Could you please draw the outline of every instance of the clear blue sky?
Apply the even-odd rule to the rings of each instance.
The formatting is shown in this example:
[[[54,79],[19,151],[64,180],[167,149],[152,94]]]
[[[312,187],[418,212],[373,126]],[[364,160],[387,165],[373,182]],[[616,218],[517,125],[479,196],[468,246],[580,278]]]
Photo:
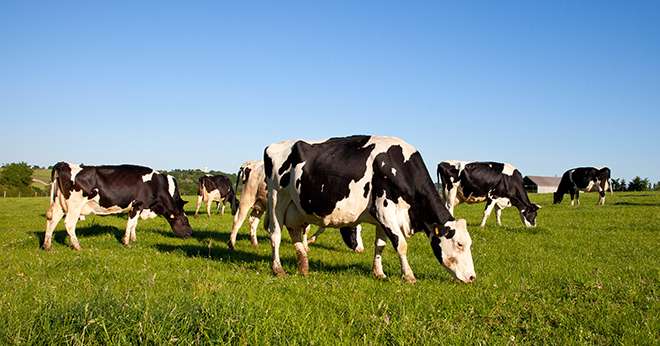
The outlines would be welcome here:
[[[615,177],[643,176],[660,181],[660,1],[565,1],[477,2],[349,1],[255,2],[81,1],[1,1],[0,10],[0,162],[21,161],[45,166],[61,160],[91,164],[114,163],[138,163],[161,169],[209,167],[234,173],[244,160],[260,158],[265,145],[287,138],[317,138],[356,134],[378,134],[399,136],[418,148],[432,171],[439,160],[451,159],[509,161],[530,175],[560,175],[565,169],[583,165],[610,165]]]

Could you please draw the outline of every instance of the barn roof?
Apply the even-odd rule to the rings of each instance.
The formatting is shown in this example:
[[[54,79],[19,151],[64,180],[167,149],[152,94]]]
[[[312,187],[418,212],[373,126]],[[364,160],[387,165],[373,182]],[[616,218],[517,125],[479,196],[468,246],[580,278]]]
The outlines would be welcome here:
[[[562,178],[558,177],[538,176],[527,176],[524,178],[531,181],[538,186],[558,186]]]

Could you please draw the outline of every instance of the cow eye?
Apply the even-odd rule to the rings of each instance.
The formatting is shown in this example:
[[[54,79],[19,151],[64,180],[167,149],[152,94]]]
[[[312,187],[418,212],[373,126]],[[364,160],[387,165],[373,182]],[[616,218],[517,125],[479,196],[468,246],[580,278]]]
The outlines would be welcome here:
[[[459,242],[457,242],[457,246],[460,248],[463,248],[463,244]]]

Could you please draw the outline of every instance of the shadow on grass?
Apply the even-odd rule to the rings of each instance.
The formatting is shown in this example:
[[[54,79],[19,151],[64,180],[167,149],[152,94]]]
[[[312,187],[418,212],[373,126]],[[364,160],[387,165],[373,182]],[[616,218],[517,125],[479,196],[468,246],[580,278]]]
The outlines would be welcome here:
[[[210,240],[226,244],[229,240],[230,234],[229,232],[215,231],[201,231],[193,229],[192,238],[198,241],[198,242],[206,244]],[[322,249],[330,251],[353,251],[346,247],[345,248],[319,243],[317,242],[308,246],[312,249]],[[270,246],[270,237],[265,235],[257,235],[257,240],[260,245]],[[242,241],[250,242],[250,238],[247,232],[237,233],[237,242]],[[175,234],[170,231],[155,230],[154,232],[169,238],[178,238]],[[292,244],[289,238],[283,236],[282,243],[284,246]],[[262,233],[264,232],[262,231],[257,234]]]
[[[113,226],[101,225],[94,224],[89,226],[76,228],[75,234],[79,238],[92,237],[110,233],[113,234],[117,241],[121,243],[123,237],[126,231]],[[66,231],[61,230],[53,232],[53,240],[57,243],[65,245],[65,240],[68,235]],[[45,231],[34,231],[33,233],[39,242],[38,246],[42,246],[45,236]]]
[[[175,253],[179,252],[190,258],[206,258],[210,260],[220,260],[231,263],[266,262],[271,262],[271,255],[263,255],[238,249],[231,251],[227,248],[223,247],[213,247],[194,245],[183,245],[157,244],[153,246],[157,251],[164,253]],[[350,271],[357,271],[366,275],[371,275],[371,267],[361,263],[341,264],[328,264],[320,260],[309,260],[309,270],[312,272],[325,272],[332,273]],[[291,256],[282,256],[281,261],[285,264],[290,264],[295,266],[297,259]]]
[[[656,207],[660,206],[660,203],[653,203],[637,202],[633,202],[621,201],[623,202],[618,202],[614,203],[614,205],[619,206],[656,206]]]
[[[478,223],[475,225],[468,225],[468,231],[472,232],[474,230],[477,232],[503,232],[519,234],[523,234],[536,235],[540,234],[547,233],[547,229],[541,226],[531,227],[526,227],[522,225],[516,226],[509,226],[507,225],[499,226],[495,224],[491,225],[487,225],[485,228],[481,228]],[[538,220],[537,223],[538,226]]]

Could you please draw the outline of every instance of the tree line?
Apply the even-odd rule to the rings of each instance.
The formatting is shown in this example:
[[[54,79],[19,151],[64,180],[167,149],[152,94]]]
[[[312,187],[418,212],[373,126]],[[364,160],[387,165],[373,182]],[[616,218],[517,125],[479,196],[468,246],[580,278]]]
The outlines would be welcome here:
[[[615,179],[611,179],[612,189],[615,191],[660,191],[660,182],[653,183],[647,178],[642,178],[637,176],[628,182],[622,178]]]
[[[50,192],[50,185],[44,185],[50,183],[50,172],[53,166],[45,167],[41,167],[34,165],[30,165],[25,162],[3,164],[0,168],[0,197],[5,196],[9,197],[24,196],[48,196]],[[197,195],[197,182],[200,177],[207,174],[215,175],[220,174],[227,176],[234,186],[236,179],[236,173],[231,174],[218,171],[205,172],[198,169],[177,169],[169,171],[160,170],[161,173],[166,173],[175,177],[179,186],[180,193],[184,195]]]

